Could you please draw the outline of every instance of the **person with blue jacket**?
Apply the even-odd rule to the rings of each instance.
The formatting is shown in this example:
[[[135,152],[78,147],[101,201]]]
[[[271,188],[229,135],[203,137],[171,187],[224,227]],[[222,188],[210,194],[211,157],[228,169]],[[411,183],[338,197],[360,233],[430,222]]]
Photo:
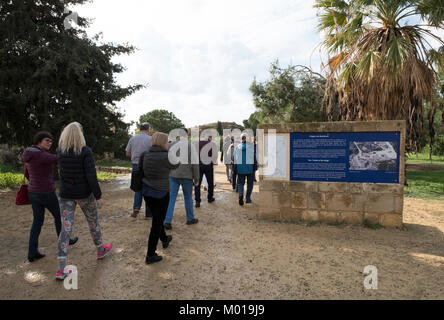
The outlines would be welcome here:
[[[244,191],[245,179],[247,179],[247,184],[246,203],[251,203],[251,196],[253,188],[254,172],[254,166],[256,162],[256,158],[254,150],[254,146],[250,143],[247,143],[247,134],[241,134],[242,143],[238,145],[235,151],[234,160],[238,177],[238,183],[239,203],[241,206],[244,204],[243,197]]]

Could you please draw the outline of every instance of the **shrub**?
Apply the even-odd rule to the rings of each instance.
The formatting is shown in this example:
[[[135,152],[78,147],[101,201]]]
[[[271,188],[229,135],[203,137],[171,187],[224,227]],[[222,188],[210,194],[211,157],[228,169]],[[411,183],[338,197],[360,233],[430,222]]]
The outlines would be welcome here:
[[[10,147],[7,145],[3,144],[1,145],[0,146],[0,164],[8,165],[14,169],[18,169],[22,167],[21,154],[23,153],[23,149],[15,147]]]
[[[23,174],[19,174],[8,172],[4,173],[0,173],[0,187],[1,189],[10,188],[21,185],[23,181]]]
[[[433,155],[444,156],[444,136],[438,136],[436,139],[435,143],[433,145]]]

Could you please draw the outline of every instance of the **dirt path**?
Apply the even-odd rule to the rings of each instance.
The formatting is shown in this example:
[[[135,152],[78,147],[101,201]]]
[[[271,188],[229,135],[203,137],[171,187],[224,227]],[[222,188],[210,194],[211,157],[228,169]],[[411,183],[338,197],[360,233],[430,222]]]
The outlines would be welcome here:
[[[256,220],[258,191],[255,185],[252,205],[238,206],[237,197],[224,177],[224,167],[220,165],[217,169],[216,201],[209,205],[205,200],[195,214],[199,221],[197,225],[186,226],[183,198],[178,199],[171,233],[174,238],[168,249],[157,249],[165,259],[159,263],[148,266],[144,264],[150,221],[140,216],[136,219],[129,217],[133,194],[127,187],[127,180],[102,185],[105,206],[99,213],[105,243],[111,241],[114,246],[113,253],[102,261],[96,261],[94,248],[83,213],[78,209],[76,213],[74,232],[81,240],[69,250],[68,263],[77,266],[79,274],[79,290],[66,291],[61,283],[55,281],[57,243],[52,218],[48,213],[40,238],[40,250],[46,254],[45,258],[31,264],[26,260],[28,236],[32,220],[31,208],[14,206],[14,192],[0,193],[0,244],[0,299],[444,299],[444,203],[407,198],[405,202],[405,216],[406,230],[368,229],[358,226],[340,226],[292,224]],[[363,288],[363,268],[368,265],[377,265],[379,274],[378,290],[368,291]]]

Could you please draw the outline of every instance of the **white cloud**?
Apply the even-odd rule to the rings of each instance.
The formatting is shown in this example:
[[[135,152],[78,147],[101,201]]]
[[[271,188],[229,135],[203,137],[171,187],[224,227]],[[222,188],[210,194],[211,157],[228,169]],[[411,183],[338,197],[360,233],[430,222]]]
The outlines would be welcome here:
[[[88,34],[103,32],[103,42],[130,43],[139,49],[132,55],[119,57],[115,59],[128,69],[116,78],[121,85],[148,83],[147,89],[140,91],[117,105],[126,113],[125,121],[137,121],[139,116],[156,108],[162,108],[171,111],[188,126],[218,121],[234,121],[241,124],[255,110],[249,88],[255,76],[260,81],[266,80],[272,62],[278,58],[283,67],[290,63],[309,65],[312,61],[312,67],[319,71],[319,57],[315,54],[311,57],[313,50],[320,40],[316,27],[316,11],[312,6],[314,1],[274,0],[227,0],[223,1],[209,0],[167,0],[163,1],[141,0],[97,0],[74,8],[81,16],[95,18]]]

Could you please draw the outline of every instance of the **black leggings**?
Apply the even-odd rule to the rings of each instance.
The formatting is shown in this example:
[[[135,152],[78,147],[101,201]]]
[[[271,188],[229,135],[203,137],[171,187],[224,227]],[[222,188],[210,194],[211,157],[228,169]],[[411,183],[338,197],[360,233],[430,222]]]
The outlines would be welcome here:
[[[149,235],[147,256],[150,257],[154,255],[156,251],[159,239],[164,242],[167,241],[167,237],[165,231],[163,223],[165,219],[169,203],[169,192],[166,196],[160,199],[151,197],[143,196],[153,216],[151,230]]]

